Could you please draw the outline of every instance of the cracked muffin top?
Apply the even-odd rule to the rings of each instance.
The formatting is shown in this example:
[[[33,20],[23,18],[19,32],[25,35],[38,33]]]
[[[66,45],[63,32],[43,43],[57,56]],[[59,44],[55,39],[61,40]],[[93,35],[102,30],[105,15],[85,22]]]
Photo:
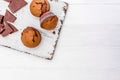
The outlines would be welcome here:
[[[24,29],[21,35],[21,39],[23,44],[27,47],[32,48],[36,47],[40,44],[41,40],[41,36],[40,32],[36,29],[32,27],[26,27],[28,28]]]
[[[33,15],[37,17],[39,17],[46,12],[50,10],[50,5],[48,1],[46,0],[33,0],[30,5],[30,11],[32,14]]]

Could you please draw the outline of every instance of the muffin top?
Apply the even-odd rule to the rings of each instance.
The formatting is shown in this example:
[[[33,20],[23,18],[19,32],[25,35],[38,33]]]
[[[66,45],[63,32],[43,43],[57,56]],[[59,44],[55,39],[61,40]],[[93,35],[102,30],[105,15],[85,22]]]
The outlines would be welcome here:
[[[40,44],[41,40],[41,35],[39,31],[32,27],[26,27],[28,28],[24,29],[21,35],[21,39],[23,43],[26,47],[32,48],[36,47]]]
[[[30,10],[32,14],[33,15],[37,17],[39,17],[46,12],[50,10],[50,5],[48,1],[46,0],[33,0],[30,5]]]

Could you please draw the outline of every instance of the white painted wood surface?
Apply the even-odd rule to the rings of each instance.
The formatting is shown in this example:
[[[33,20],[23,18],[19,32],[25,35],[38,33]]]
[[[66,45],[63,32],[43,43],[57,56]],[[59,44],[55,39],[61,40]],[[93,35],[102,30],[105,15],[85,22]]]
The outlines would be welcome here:
[[[0,79],[3,80],[56,80],[120,80],[120,0],[63,0],[65,1],[69,3],[70,3],[68,14],[63,28],[54,59],[52,61],[48,61],[25,54],[20,53],[6,48],[0,47]]]
[[[106,4],[110,3],[114,4],[115,3],[119,4],[120,2],[120,0],[63,0],[61,1],[65,1],[71,4],[77,4],[86,3],[91,4],[92,2],[92,4],[96,3],[94,4],[99,3],[97,4],[104,3],[108,3]]]

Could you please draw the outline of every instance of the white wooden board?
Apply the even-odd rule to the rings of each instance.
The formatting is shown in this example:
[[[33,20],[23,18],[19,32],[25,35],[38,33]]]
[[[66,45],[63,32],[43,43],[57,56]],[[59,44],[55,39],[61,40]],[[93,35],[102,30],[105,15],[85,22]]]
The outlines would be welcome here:
[[[4,37],[0,36],[0,45],[11,48],[12,49],[22,52],[34,55],[40,57],[47,59],[52,59],[55,52],[56,47],[59,37],[61,29],[62,28],[66,13],[68,6],[68,4],[60,1],[59,2],[57,1],[49,1],[50,3],[50,11],[54,13],[54,14],[58,16],[59,20],[57,26],[54,30],[49,31],[45,30],[40,27],[40,22],[38,17],[34,17],[30,12],[30,11],[29,7],[32,0],[27,0],[28,4],[29,5],[27,5],[23,8],[14,14],[17,18],[17,20],[13,23],[16,27],[18,30],[18,32],[12,34],[7,36],[8,37]],[[21,41],[21,34],[23,30],[27,27],[29,26],[32,26],[40,31],[41,35],[42,35],[42,39],[41,44],[37,47],[33,48],[29,48],[25,47]],[[0,2],[0,14],[5,14],[6,9],[8,9],[7,4],[8,6],[8,3],[2,0]],[[55,33],[55,34],[53,33],[54,31]]]

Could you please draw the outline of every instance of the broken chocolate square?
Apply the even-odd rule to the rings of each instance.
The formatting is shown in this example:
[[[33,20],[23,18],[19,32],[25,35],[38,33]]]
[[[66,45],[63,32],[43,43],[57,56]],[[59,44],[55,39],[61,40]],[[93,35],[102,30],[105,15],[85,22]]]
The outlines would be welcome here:
[[[13,31],[11,33],[17,32],[19,30],[17,29],[16,28],[16,27],[10,23],[7,23]]]
[[[4,27],[5,31],[4,29],[4,32],[2,32],[2,36],[4,37],[8,35],[12,32],[13,32],[13,31],[8,24],[5,24]]]
[[[2,15],[0,15],[0,24],[4,23],[3,22],[3,20],[4,16]]]
[[[4,1],[10,2],[13,0],[6,0]]]
[[[4,21],[6,22],[9,21],[9,22],[13,22],[17,19],[16,18],[12,13],[10,13],[7,9],[4,17]]]
[[[0,35],[4,30],[4,25],[2,24],[0,24]]]
[[[16,12],[20,9],[26,5],[27,5],[27,2],[24,0],[12,0],[8,6],[11,11],[11,12],[15,13]]]

